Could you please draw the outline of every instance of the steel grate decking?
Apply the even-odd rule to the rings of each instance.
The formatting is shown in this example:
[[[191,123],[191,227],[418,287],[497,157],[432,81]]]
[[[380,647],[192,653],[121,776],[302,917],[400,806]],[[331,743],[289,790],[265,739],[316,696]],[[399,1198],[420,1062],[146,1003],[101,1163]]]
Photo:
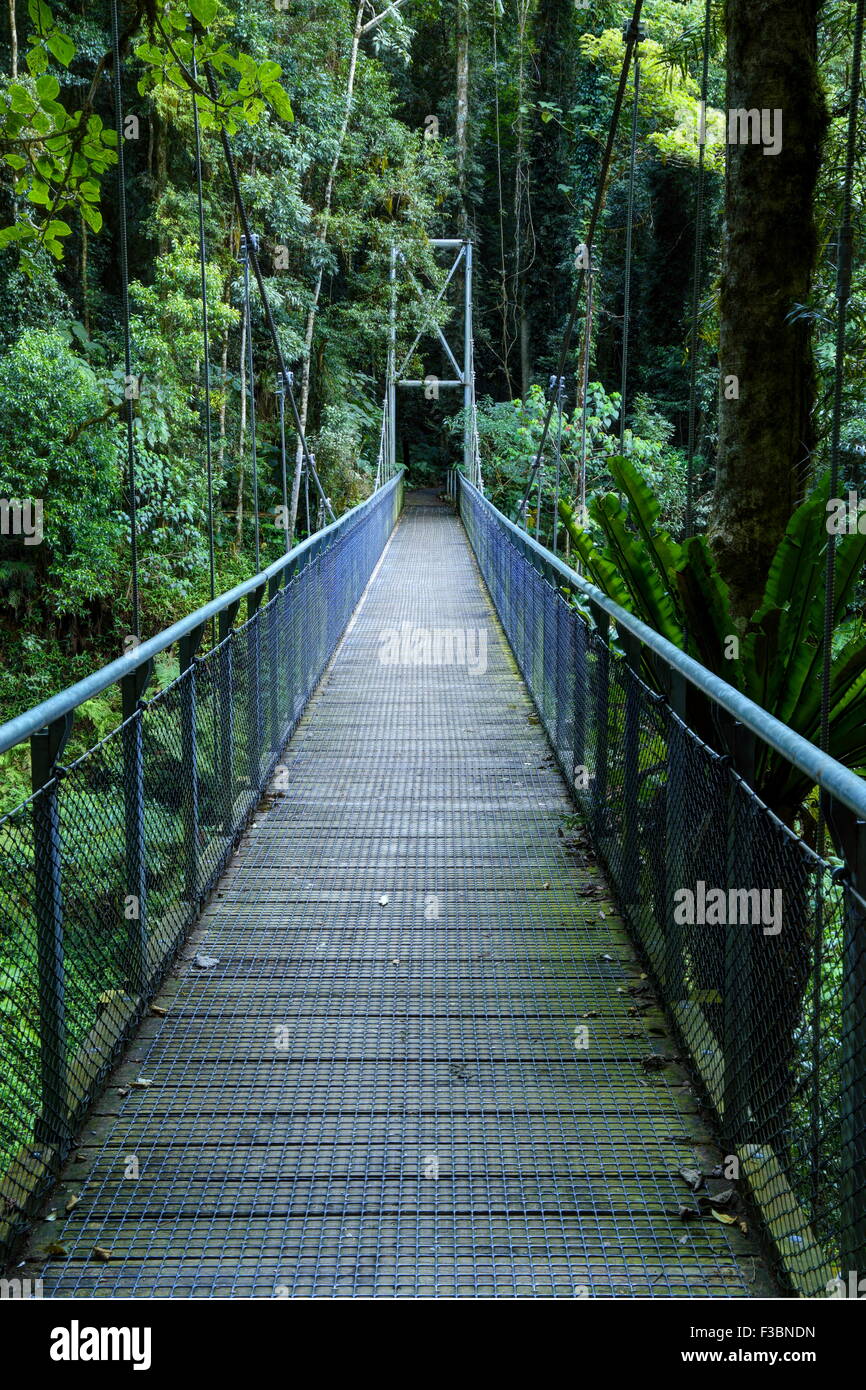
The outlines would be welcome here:
[[[184,952],[185,963],[156,1001],[167,1013],[147,1019],[91,1117],[32,1241],[31,1257],[51,1296],[752,1296],[769,1290],[752,1237],[709,1218],[680,1219],[690,1195],[677,1169],[716,1163],[719,1155],[581,830],[573,827],[569,797],[484,589],[460,523],[449,509],[423,499],[408,507],[329,670],[285,753],[286,787],[269,795]],[[402,626],[483,634],[487,666],[385,663],[383,634]],[[196,951],[219,960],[207,971],[191,966]],[[583,1026],[589,1046],[575,1048],[575,1029]]]

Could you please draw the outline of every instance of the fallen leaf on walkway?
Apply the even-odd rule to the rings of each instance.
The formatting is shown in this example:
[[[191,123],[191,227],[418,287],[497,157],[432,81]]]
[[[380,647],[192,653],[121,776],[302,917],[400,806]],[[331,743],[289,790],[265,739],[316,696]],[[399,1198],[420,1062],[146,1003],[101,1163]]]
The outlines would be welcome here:
[[[68,1214],[73,1210],[80,1200],[77,1195],[72,1195],[67,1202],[65,1206],[65,1212]]]
[[[379,905],[383,906],[388,904],[390,900],[388,894],[383,894],[378,900]]]
[[[663,1069],[667,1064],[669,1059],[663,1056],[656,1054],[651,1054],[641,1059],[641,1063],[646,1070],[653,1071]]]
[[[725,1189],[723,1191],[710,1195],[710,1201],[713,1206],[724,1206],[729,1204],[735,1197],[735,1193],[733,1189]]]
[[[151,1079],[141,1076],[136,1079],[137,1080],[133,1083],[136,1088],[144,1089],[150,1087],[153,1083]]]
[[[703,1176],[701,1172],[694,1168],[684,1168],[678,1169],[678,1174],[686,1183],[692,1191],[697,1191],[703,1183]]]
[[[732,1225],[736,1223],[737,1218],[734,1216],[711,1208],[711,1214],[715,1219],[723,1224]]]
[[[46,1258],[58,1258],[68,1256],[68,1249],[62,1244],[58,1242],[54,1242],[45,1247],[45,1252]]]
[[[100,1246],[94,1246],[92,1253],[92,1258],[101,1262],[107,1262],[111,1260],[113,1254],[107,1249]]]
[[[201,953],[197,953],[192,964],[196,967],[203,970],[212,968],[219,963],[219,959]]]
[[[150,1011],[153,1016],[162,1017],[166,1016],[167,1012],[167,1008],[156,1005],[151,1005]]]

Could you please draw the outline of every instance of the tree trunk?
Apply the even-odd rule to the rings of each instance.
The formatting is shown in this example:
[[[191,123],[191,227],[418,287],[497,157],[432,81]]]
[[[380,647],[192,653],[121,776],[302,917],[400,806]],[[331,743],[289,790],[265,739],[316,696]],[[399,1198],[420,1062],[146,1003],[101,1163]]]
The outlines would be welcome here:
[[[18,75],[18,43],[16,13],[16,0],[8,0],[10,38],[11,76],[13,81],[17,81]]]
[[[326,242],[335,181],[350,120],[358,54],[366,0],[359,1],[353,32],[343,118],[326,185],[318,239],[322,243]],[[312,347],[315,324],[323,281],[323,268],[319,268],[314,293],[307,315],[301,369],[301,388],[298,409],[302,430],[306,430],[309,406]],[[304,460],[303,449],[299,438],[297,445],[291,499],[289,534],[293,539],[296,525],[302,469]]]
[[[820,0],[728,0],[726,11],[728,41],[727,110],[775,113],[775,132],[782,121],[781,151],[769,155],[759,143],[729,143],[726,180],[726,215],[721,285],[719,442],[716,487],[708,538],[721,572],[730,587],[734,614],[750,616],[761,599],[770,562],[798,499],[814,443],[812,419],[816,388],[808,321],[787,322],[791,309],[808,299],[817,250],[813,205],[821,143],[827,120],[817,69],[816,23]]]

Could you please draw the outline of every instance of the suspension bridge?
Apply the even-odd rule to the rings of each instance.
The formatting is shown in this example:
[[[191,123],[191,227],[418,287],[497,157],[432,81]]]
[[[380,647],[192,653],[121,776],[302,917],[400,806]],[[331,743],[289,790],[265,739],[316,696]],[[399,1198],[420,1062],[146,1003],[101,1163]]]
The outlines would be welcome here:
[[[269,313],[257,251],[224,135],[244,236],[308,475],[318,490],[322,527],[264,570],[85,680],[0,727],[0,752],[29,740],[34,792],[0,823],[0,908],[8,951],[0,957],[0,1247],[51,1296],[394,1296],[733,1297],[827,1294],[842,1273],[866,1264],[864,845],[864,782],[621,608],[531,535],[484,496],[475,419],[469,242],[442,239],[464,276],[463,361],[437,330],[464,407],[463,455],[441,494],[408,493],[396,461],[397,386],[406,384],[392,316],[376,487],[368,500],[331,522]],[[755,762],[770,755],[818,789],[840,853],[823,857],[763,804],[752,787]],[[64,760],[71,722],[83,702],[119,688],[121,724],[80,758]],[[782,893],[782,927],[746,912],[677,914],[682,890],[735,902]],[[177,679],[149,694],[155,660],[170,649],[180,656]],[[616,122],[637,30],[627,40]],[[537,477],[558,389],[523,502]],[[577,308],[565,332],[560,381]]]

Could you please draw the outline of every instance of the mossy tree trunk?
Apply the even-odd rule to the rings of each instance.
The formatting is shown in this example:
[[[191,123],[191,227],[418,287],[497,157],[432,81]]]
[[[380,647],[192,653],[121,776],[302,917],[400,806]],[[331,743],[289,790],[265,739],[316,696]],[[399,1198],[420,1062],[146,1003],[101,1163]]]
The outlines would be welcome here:
[[[727,0],[726,13],[728,48],[726,107],[730,110],[782,111],[782,145],[778,154],[765,153],[761,143],[729,143],[726,182],[726,227],[723,248],[720,314],[720,409],[717,478],[709,535],[715,558],[731,589],[735,614],[748,616],[760,600],[769,565],[805,481],[814,443],[815,378],[808,320],[789,321],[794,306],[808,301],[817,250],[813,208],[821,145],[827,118],[818,75],[816,29],[820,0]]]

